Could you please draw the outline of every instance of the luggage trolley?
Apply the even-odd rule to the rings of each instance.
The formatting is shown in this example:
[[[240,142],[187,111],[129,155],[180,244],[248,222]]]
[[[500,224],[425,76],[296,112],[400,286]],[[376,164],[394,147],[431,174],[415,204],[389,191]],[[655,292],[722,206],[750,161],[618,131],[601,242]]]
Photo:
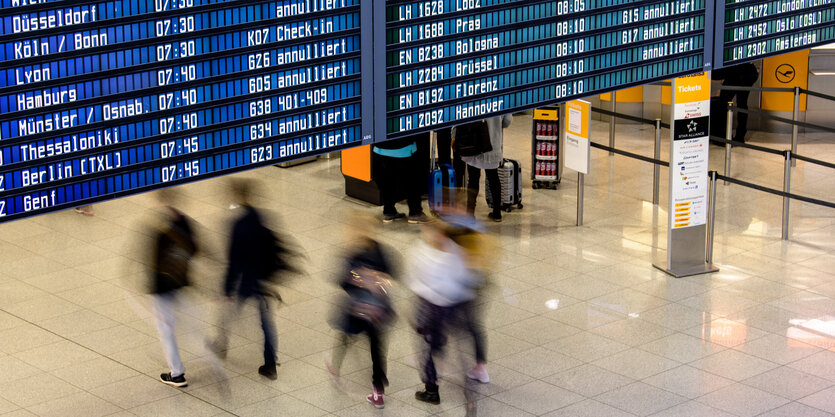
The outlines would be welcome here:
[[[561,179],[559,165],[560,144],[559,137],[559,107],[553,106],[534,110],[532,133],[532,160],[531,169],[532,189],[538,189],[543,188],[556,189]]]

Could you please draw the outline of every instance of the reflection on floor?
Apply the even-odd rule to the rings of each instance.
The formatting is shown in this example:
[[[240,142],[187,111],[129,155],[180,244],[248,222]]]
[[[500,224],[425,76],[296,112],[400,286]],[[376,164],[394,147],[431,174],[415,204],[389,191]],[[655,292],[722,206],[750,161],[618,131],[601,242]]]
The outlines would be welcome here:
[[[479,416],[825,416],[835,409],[835,211],[792,202],[792,239],[780,241],[781,198],[731,185],[718,189],[715,259],[720,273],[673,280],[651,266],[655,250],[665,249],[664,210],[646,202],[652,196],[651,165],[593,150],[591,173],[585,181],[585,227],[575,228],[576,176],[566,174],[559,190],[532,190],[525,180],[524,209],[506,215],[504,223],[488,225],[502,243],[484,310],[488,332],[490,385],[466,385],[461,370],[472,362],[467,343],[455,344],[442,365],[441,405],[417,404],[412,393],[421,385],[416,367],[417,342],[408,322],[411,301],[405,288],[398,291],[399,322],[389,335],[389,386],[383,416],[465,416],[464,387],[470,388]],[[285,169],[270,167],[242,174],[265,183],[257,204],[270,210],[279,229],[290,234],[307,251],[309,276],[291,281],[281,290],[286,303],[276,310],[281,365],[277,382],[259,377],[260,334],[254,309],[249,309],[232,325],[231,351],[221,374],[202,343],[214,330],[220,312],[218,294],[229,221],[233,217],[223,180],[211,180],[183,187],[182,209],[199,222],[201,238],[207,248],[195,270],[197,285],[184,299],[178,319],[179,339],[190,385],[180,391],[156,381],[165,366],[144,287],[145,280],[137,251],[143,244],[142,219],[155,204],[152,196],[142,195],[96,205],[93,218],[68,211],[0,225],[0,412],[3,416],[256,415],[321,416],[379,415],[363,398],[370,388],[370,364],[361,342],[344,363],[343,392],[332,383],[322,361],[337,339],[327,324],[341,252],[348,244],[340,234],[340,222],[349,210],[381,211],[344,198],[338,158]],[[735,149],[732,175],[778,189],[782,183],[782,161],[776,157]],[[831,172],[799,161],[793,173],[793,192],[831,200],[835,179]],[[526,177],[530,172],[530,117],[519,116],[508,130],[506,153],[522,162]],[[650,156],[652,127],[620,125],[617,146]],[[402,221],[385,226],[383,240],[403,254],[417,237],[417,228]],[[835,161],[835,147],[826,135],[801,137],[800,153]],[[752,133],[753,142],[785,149],[789,136]],[[713,147],[711,164],[722,172],[723,152]],[[594,137],[605,143],[607,125],[595,122]],[[662,201],[666,201],[666,170],[662,170]],[[487,215],[483,201],[477,215]]]

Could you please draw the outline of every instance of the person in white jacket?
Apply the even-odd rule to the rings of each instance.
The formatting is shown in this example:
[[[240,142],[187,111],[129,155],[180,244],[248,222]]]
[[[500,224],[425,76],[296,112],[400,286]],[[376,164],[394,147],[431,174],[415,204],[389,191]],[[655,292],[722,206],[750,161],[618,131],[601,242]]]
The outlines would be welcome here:
[[[443,222],[437,221],[422,226],[422,239],[410,253],[405,277],[407,285],[418,297],[416,324],[418,333],[422,335],[428,347],[424,360],[421,378],[425,385],[425,390],[414,393],[417,400],[439,405],[438,381],[433,356],[441,353],[446,343],[446,329],[448,322],[457,316],[461,305],[475,298],[475,290],[480,283],[474,282],[474,275],[469,271],[462,250],[447,234]]]

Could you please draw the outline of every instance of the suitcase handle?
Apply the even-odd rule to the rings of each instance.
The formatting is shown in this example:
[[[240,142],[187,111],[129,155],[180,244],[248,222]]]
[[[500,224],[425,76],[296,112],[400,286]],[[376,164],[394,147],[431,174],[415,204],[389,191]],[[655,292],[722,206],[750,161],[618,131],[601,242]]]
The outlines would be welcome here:
[[[430,166],[429,168],[430,172],[435,169],[436,159],[436,151],[437,131],[430,131],[430,143],[431,141],[430,150]]]

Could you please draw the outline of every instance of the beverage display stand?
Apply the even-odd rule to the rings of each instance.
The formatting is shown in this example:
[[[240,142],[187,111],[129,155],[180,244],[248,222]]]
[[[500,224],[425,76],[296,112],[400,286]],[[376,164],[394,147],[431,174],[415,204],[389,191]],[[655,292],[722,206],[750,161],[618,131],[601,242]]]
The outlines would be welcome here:
[[[555,189],[560,181],[559,159],[559,111],[556,106],[534,110],[532,133],[532,162],[531,169],[532,189],[542,188]]]

